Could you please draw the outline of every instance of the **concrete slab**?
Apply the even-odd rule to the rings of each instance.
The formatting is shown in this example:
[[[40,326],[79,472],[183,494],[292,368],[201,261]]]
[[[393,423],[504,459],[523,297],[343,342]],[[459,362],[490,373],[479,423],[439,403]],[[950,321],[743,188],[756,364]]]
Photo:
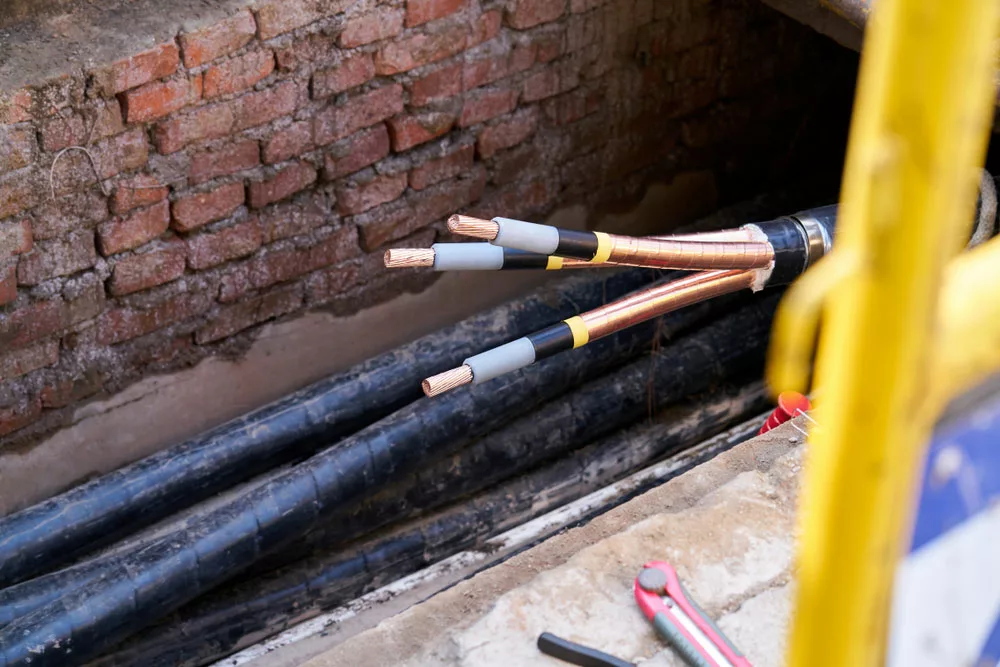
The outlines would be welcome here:
[[[798,431],[787,425],[747,442],[580,527],[558,535],[387,620],[305,663],[309,667],[365,667],[386,664],[387,655],[398,665],[454,667],[526,666],[549,667],[564,664],[539,653],[534,642],[546,630],[648,667],[664,667],[682,664],[656,635],[635,604],[630,586],[643,563],[657,558],[671,562],[692,594],[755,665],[781,665],[791,604],[796,502],[803,450]]]

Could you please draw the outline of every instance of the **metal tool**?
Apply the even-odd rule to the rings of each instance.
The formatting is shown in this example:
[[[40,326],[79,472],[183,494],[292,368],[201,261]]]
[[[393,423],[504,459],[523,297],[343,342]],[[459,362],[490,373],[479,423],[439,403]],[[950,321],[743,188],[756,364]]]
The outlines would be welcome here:
[[[751,667],[750,663],[728,639],[709,616],[703,611],[684,588],[675,571],[669,564],[661,561],[653,561],[646,564],[634,583],[634,595],[641,609],[657,631],[681,656],[687,664],[697,667]]]
[[[537,641],[537,645],[540,651],[552,657],[583,667],[634,667],[634,664],[602,652],[561,638],[546,631],[540,635]]]

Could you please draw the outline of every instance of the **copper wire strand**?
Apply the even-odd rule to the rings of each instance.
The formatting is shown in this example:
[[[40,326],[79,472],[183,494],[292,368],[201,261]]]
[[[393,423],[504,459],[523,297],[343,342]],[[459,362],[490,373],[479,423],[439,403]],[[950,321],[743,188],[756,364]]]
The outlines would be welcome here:
[[[456,214],[449,217],[447,224],[449,231],[457,235],[467,236],[486,240],[490,241],[495,240],[499,232],[499,224],[491,220],[487,220],[465,215]]]
[[[754,279],[753,271],[727,270],[701,272],[673,282],[648,288],[602,307],[584,313],[580,316],[587,328],[590,340],[595,340],[642,322],[690,305],[732,292],[751,287]]]
[[[426,267],[433,267],[435,262],[436,250],[429,248],[425,249],[421,248],[399,248],[387,250],[384,255],[384,263],[387,268]]]
[[[430,377],[422,381],[422,389],[427,397],[433,397],[464,385],[470,384],[473,380],[473,373],[471,367],[463,365],[438,374]]]

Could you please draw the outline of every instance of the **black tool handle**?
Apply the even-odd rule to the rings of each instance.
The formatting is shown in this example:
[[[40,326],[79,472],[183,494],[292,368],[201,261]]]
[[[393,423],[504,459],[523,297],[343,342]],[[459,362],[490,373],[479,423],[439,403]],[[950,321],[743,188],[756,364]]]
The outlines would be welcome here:
[[[577,644],[547,632],[541,634],[538,639],[537,644],[540,651],[548,655],[564,661],[584,667],[635,667],[634,664],[594,649]]]

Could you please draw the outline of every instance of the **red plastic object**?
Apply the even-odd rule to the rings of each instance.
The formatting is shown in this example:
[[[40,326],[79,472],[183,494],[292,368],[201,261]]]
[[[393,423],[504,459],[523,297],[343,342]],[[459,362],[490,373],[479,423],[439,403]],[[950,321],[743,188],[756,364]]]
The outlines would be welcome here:
[[[778,398],[778,405],[769,416],[758,432],[759,435],[763,434],[799,415],[807,412],[812,408],[809,399],[805,396],[797,392],[790,391],[781,393]]]

